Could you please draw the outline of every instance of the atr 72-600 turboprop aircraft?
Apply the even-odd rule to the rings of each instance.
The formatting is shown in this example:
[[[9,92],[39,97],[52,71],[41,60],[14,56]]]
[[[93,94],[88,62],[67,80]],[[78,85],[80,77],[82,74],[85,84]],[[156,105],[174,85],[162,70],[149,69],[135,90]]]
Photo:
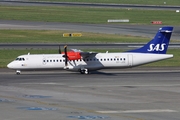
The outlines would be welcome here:
[[[70,51],[67,51],[67,47],[65,45],[64,51],[63,53],[57,54],[30,54],[18,56],[16,59],[7,65],[8,68],[16,70],[16,73],[19,74],[21,73],[21,70],[35,70],[42,69],[40,70],[47,69],[62,69],[79,72],[83,74],[88,74],[90,70],[91,71],[110,68],[125,68],[137,66],[149,63],[166,59],[171,58],[174,56],[171,54],[166,54],[166,53],[170,39],[173,29],[173,27],[163,27],[158,30],[158,31],[156,35],[152,40],[142,47],[137,49],[124,52],[120,53],[107,53],[109,52],[103,53],[85,52],[78,50],[74,49]]]

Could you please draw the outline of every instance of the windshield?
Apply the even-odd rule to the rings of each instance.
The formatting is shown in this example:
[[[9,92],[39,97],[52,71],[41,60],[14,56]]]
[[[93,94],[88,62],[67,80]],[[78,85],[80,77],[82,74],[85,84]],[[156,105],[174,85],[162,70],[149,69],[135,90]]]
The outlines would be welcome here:
[[[16,58],[15,61],[25,61],[25,59],[23,58]]]

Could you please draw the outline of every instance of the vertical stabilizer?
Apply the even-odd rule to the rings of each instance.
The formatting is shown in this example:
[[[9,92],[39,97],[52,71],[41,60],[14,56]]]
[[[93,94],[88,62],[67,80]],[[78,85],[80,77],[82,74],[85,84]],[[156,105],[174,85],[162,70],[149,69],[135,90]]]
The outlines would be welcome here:
[[[159,28],[159,29],[154,38],[155,39],[153,39],[145,45],[143,47],[133,50],[128,51],[128,52],[143,53],[147,53],[162,54],[166,54],[167,49],[169,44],[170,39],[173,29],[173,27],[168,26],[166,27]]]

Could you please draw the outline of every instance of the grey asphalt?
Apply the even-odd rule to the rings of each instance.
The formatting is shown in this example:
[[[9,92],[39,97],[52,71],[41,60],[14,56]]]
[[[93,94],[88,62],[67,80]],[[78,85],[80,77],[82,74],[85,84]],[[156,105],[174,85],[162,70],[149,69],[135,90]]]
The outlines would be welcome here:
[[[72,49],[76,49],[80,50],[87,49],[99,49],[104,50],[104,52],[111,49],[117,49],[121,50],[126,51],[141,47],[142,46],[147,43],[119,43],[117,44],[113,43],[97,44],[87,44],[81,43],[83,44],[63,43],[38,43],[40,44],[34,43],[21,43],[23,44],[15,43],[0,43],[0,50],[26,50],[43,50],[56,49],[58,53],[59,45],[61,49],[62,52],[64,46],[67,45],[69,50]],[[170,43],[168,49],[176,49],[180,48],[180,44],[178,43]],[[118,50],[117,51],[118,53]]]
[[[30,120],[34,119],[43,120],[77,120],[81,119],[110,120],[179,120],[180,116],[179,112],[180,110],[180,105],[179,101],[180,97],[180,68],[138,68],[117,70],[104,70],[87,75],[82,75],[78,73],[73,73],[64,71],[24,72],[20,75],[15,75],[15,72],[7,69],[0,69],[0,112],[2,120]]]
[[[78,2],[59,2],[43,1],[39,1],[23,0],[1,0],[0,3],[0,4],[4,5],[23,6],[67,6],[84,7],[98,7],[98,8],[100,7],[105,8],[109,7],[110,8],[124,8],[133,9],[131,8],[136,9],[151,9],[156,10],[154,9],[161,10],[175,10],[180,9],[180,6],[176,5],[178,6],[173,6],[167,5],[162,3],[162,5],[141,5],[135,4],[137,5],[131,4],[116,4],[108,3],[110,4],[106,3],[94,3]]]

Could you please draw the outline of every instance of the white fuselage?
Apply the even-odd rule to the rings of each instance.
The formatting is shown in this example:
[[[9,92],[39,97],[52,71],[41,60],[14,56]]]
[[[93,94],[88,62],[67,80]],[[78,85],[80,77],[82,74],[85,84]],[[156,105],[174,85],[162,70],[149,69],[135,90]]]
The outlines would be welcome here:
[[[132,53],[126,52],[128,53],[100,53],[96,54],[93,56],[89,56],[89,57],[77,60],[69,61],[67,66],[65,66],[65,59],[63,56],[63,54],[42,54],[22,55],[18,57],[19,59],[13,61],[7,65],[9,67],[7,68],[18,70],[28,70],[47,69],[65,69],[74,71],[78,71],[81,69],[96,70],[108,68],[124,68],[137,66],[157,61],[166,59],[171,58],[174,56],[170,54],[158,54],[136,53]]]

